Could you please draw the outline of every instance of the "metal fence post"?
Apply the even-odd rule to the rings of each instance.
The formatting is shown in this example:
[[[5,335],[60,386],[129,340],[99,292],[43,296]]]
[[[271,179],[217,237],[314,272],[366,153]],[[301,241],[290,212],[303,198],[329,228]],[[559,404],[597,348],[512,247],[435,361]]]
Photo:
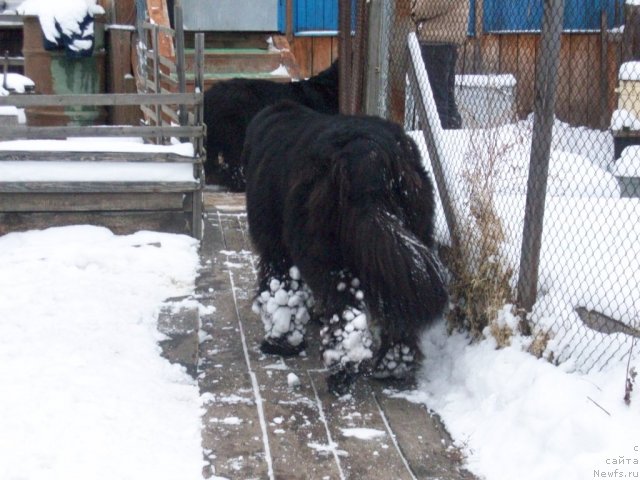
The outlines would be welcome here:
[[[541,48],[538,60],[535,91],[534,119],[528,180],[519,275],[517,289],[517,301],[520,308],[530,312],[536,300],[538,275],[548,174],[555,106],[555,99],[564,8],[564,0],[545,0],[541,39]]]

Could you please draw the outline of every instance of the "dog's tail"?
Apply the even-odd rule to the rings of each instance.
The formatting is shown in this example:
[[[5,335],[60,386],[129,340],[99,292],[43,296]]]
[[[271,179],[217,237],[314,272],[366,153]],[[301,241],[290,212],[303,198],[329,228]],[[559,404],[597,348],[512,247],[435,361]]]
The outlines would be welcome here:
[[[442,267],[434,251],[428,247],[396,217],[385,211],[371,211],[356,216],[355,221],[343,235],[343,245],[354,263],[352,267],[359,277],[363,288],[366,302],[374,318],[382,319],[386,328],[394,332],[401,337],[403,333],[415,332],[415,327],[426,325],[440,315],[444,309],[448,298],[444,281]]]
[[[428,196],[433,194],[429,177],[420,175],[407,161],[404,165],[404,172],[394,174],[384,167],[369,157],[370,168],[356,168],[350,172],[339,168],[338,190],[340,197],[340,241],[349,269],[360,279],[366,303],[373,317],[381,320],[386,330],[396,338],[400,338],[429,323],[442,314],[448,300],[442,267],[432,246],[433,200]],[[394,187],[389,188],[391,178],[399,178]]]

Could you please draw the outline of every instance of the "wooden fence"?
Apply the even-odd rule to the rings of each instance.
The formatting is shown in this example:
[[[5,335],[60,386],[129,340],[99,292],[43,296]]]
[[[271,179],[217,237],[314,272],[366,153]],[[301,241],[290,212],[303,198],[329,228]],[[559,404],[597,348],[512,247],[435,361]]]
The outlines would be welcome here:
[[[55,151],[33,151],[29,149],[0,149],[0,162],[82,162],[86,165],[95,166],[109,162],[118,162],[124,165],[134,163],[146,163],[151,171],[160,164],[191,165],[191,175],[178,179],[129,181],[125,178],[121,181],[32,181],[27,178],[9,181],[0,178],[0,235],[10,231],[78,223],[87,223],[107,226],[117,233],[128,233],[142,229],[147,229],[180,233],[189,233],[199,239],[202,234],[202,189],[204,185],[203,163],[205,128],[203,124],[203,85],[197,81],[203,78],[201,48],[194,92],[186,92],[181,81],[177,80],[179,93],[162,87],[150,93],[55,95],[13,95],[0,97],[0,106],[11,105],[21,108],[48,108],[138,106],[145,112],[146,121],[140,125],[31,126],[27,125],[0,126],[0,140],[31,139],[63,139],[89,137],[111,138],[128,137],[140,137],[160,145],[148,151],[139,150],[120,152],[78,149],[72,146]],[[156,87],[160,78],[157,71],[163,68],[175,72],[185,71],[175,65],[184,63],[184,50],[181,60],[174,61],[160,55],[156,44],[146,49],[145,66],[149,60],[156,71],[144,76]],[[177,139],[192,146],[192,154],[177,153],[168,143],[175,143]],[[197,44],[204,45],[203,35],[197,37]],[[151,30],[159,34],[158,29],[151,25]]]

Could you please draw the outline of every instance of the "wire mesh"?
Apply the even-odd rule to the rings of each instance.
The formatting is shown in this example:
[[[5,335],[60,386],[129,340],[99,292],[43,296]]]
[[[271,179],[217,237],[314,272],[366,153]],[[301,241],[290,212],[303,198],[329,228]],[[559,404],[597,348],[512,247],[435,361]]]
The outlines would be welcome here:
[[[451,205],[439,205],[436,220],[438,241],[451,274],[452,307],[448,325],[482,336],[488,328],[499,343],[508,343],[516,328],[528,334],[530,352],[579,371],[603,368],[611,359],[626,358],[640,332],[640,63],[629,60],[640,54],[628,45],[636,41],[623,23],[640,8],[620,1],[548,0],[529,10],[526,2],[510,0],[451,1],[448,12],[436,14],[432,23],[427,0],[383,0],[373,3],[369,15],[368,82],[375,77],[380,89],[367,88],[367,110],[403,124],[420,146],[430,170],[439,159],[443,177],[437,190],[445,189]],[[522,304],[523,278],[533,278],[535,302],[518,326],[510,319]],[[564,15],[554,15],[559,44],[555,50],[544,47],[554,28],[543,28],[544,8],[564,6]],[[536,232],[529,215],[525,229],[525,213],[533,201],[542,208],[541,230]],[[544,109],[549,108],[552,100],[549,124],[544,124]],[[552,99],[539,97],[551,85]],[[456,231],[444,213],[450,209]],[[460,28],[466,33],[458,42]]]

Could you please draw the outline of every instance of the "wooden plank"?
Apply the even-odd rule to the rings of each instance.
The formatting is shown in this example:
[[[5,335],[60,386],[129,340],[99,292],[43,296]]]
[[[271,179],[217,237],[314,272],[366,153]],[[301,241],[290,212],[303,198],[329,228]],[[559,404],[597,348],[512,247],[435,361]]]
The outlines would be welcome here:
[[[0,106],[32,107],[57,106],[101,106],[155,104],[168,105],[177,104],[196,105],[202,103],[204,94],[195,92],[175,93],[167,93],[111,94],[86,94],[64,95],[22,95],[0,96]]]
[[[53,161],[86,162],[119,162],[136,163],[140,162],[149,163],[196,163],[200,160],[196,157],[185,156],[174,153],[160,152],[114,152],[92,151],[84,152],[62,151],[39,151],[17,150],[0,150],[0,161]]]
[[[325,372],[310,372],[310,376],[317,391],[329,428],[331,438],[337,445],[340,465],[345,477],[354,479],[377,478],[400,480],[411,480],[415,478],[404,463],[402,455],[395,447],[390,433],[387,429],[373,396],[371,386],[374,380],[360,379],[360,383],[351,395],[345,398],[337,399],[326,387]],[[379,435],[369,440],[348,435],[351,428],[364,428]]]
[[[301,78],[307,78],[312,76],[313,66],[312,68],[313,56],[313,38],[304,36],[300,37],[294,37],[291,43],[291,48],[298,64]]]
[[[481,37],[482,61],[482,71],[485,73],[499,73],[500,71],[499,65],[500,55],[500,41],[501,35],[491,34]]]
[[[146,0],[149,17],[152,23],[164,27],[170,28],[170,24],[168,10],[166,0]],[[159,54],[164,57],[174,58],[175,54],[173,42],[173,38],[165,31],[161,31],[159,38]]]
[[[74,211],[127,211],[184,210],[183,193],[171,193],[167,194],[153,193],[135,193],[131,194],[95,193],[90,194],[76,193],[72,195],[65,193],[0,193],[0,212],[51,212]]]
[[[175,211],[165,212],[148,212],[60,212],[44,213],[40,212],[32,213],[20,212],[0,213],[0,236],[12,232],[47,228],[55,226],[62,226],[82,224],[87,224],[107,227],[117,234],[129,234],[142,230],[148,230],[172,233],[189,234],[190,232],[188,220],[182,212]]]
[[[312,68],[311,75],[315,75],[330,66],[333,58],[332,51],[332,37],[313,37],[313,41],[312,43],[313,47]]]
[[[119,25],[135,25],[136,17],[136,11],[135,0],[114,0],[114,11],[115,23]]]
[[[239,328],[233,286],[230,282],[230,268],[224,265],[229,258],[222,253],[227,247],[224,242],[222,227],[216,214],[210,214],[205,224],[206,231],[203,247],[212,260],[205,265],[206,271],[200,273],[201,280],[207,280],[202,284],[201,293],[207,297],[207,303],[215,306],[215,316],[202,317],[202,328],[208,335],[208,339],[201,344],[201,361],[199,383],[201,393],[211,400],[206,404],[207,412],[203,417],[202,442],[208,464],[203,471],[205,478],[214,475],[229,478],[267,478],[267,467],[260,419],[254,395],[252,379],[246,359],[242,335]]]
[[[130,85],[127,84],[127,78],[132,78],[133,73],[132,68],[132,60],[131,56],[133,31],[129,27],[111,26],[109,29],[109,74],[107,77],[109,80],[109,92],[123,94],[132,93]],[[137,120],[132,123],[131,119],[138,115],[138,111],[137,106],[114,106],[110,108],[111,123],[115,125],[130,124],[136,124]]]
[[[569,122],[571,118],[571,103],[570,101],[572,88],[577,88],[572,84],[571,71],[571,36],[563,35],[561,39],[560,58],[558,69],[557,89],[556,112],[557,117],[563,121]]]
[[[591,128],[599,128],[600,124],[601,112],[602,106],[599,100],[602,96],[600,87],[601,83],[601,72],[605,65],[601,62],[603,61],[600,50],[600,41],[599,36],[591,34],[582,35],[586,44],[587,56],[591,60],[592,66],[586,70],[584,78],[586,82],[585,89],[588,100],[585,101],[586,112],[586,116],[580,125],[587,126]]]
[[[71,126],[49,127],[9,126],[0,129],[0,138],[11,139],[21,138],[34,139],[56,139],[71,137],[92,137],[135,136],[150,137],[160,136],[167,137],[200,137],[204,136],[204,126],[198,126],[85,126],[79,127]]]
[[[475,478],[470,472],[460,467],[461,459],[461,454],[458,449],[453,446],[453,441],[442,422],[436,414],[427,410],[425,406],[407,402],[401,398],[394,397],[383,391],[383,385],[374,385],[375,397],[380,407],[382,416],[384,415],[415,477],[423,479],[437,478],[441,480],[462,480]]]
[[[278,479],[305,479],[340,478],[338,467],[332,455],[317,450],[321,446],[329,446],[325,427],[313,386],[306,374],[307,369],[318,369],[322,367],[317,341],[308,350],[306,356],[287,359],[262,354],[257,348],[263,337],[263,327],[261,321],[251,310],[253,289],[256,279],[253,254],[249,255],[231,255],[227,259],[234,265],[232,272],[235,286],[243,286],[236,289],[236,310],[246,338],[250,362],[263,399],[263,410],[274,477]],[[229,231],[223,225],[227,248],[236,248],[248,245],[241,239],[246,238],[246,216],[235,215],[237,222],[230,222],[230,228],[242,233],[233,237],[241,243],[230,243]],[[293,372],[302,380],[300,386],[294,390],[288,386],[287,374]],[[314,340],[319,338],[319,330],[316,326],[310,334]]]
[[[199,182],[196,181],[192,182],[0,182],[0,193],[24,193],[28,192],[55,193],[130,193],[136,192],[143,193],[149,193],[156,192],[160,193],[175,192],[187,192],[199,190]]]
[[[593,58],[588,58],[589,50],[588,41],[586,35],[575,34],[570,35],[571,43],[570,56],[571,60],[570,79],[572,86],[570,93],[571,114],[568,121],[573,125],[585,125],[588,117],[588,103],[598,98],[598,96],[590,97],[588,91],[588,85],[589,71],[595,67]]]
[[[539,37],[537,34],[518,34],[518,47],[519,51],[518,64],[518,86],[517,90],[518,117],[524,118],[533,111],[535,71],[536,73],[537,48]]]

